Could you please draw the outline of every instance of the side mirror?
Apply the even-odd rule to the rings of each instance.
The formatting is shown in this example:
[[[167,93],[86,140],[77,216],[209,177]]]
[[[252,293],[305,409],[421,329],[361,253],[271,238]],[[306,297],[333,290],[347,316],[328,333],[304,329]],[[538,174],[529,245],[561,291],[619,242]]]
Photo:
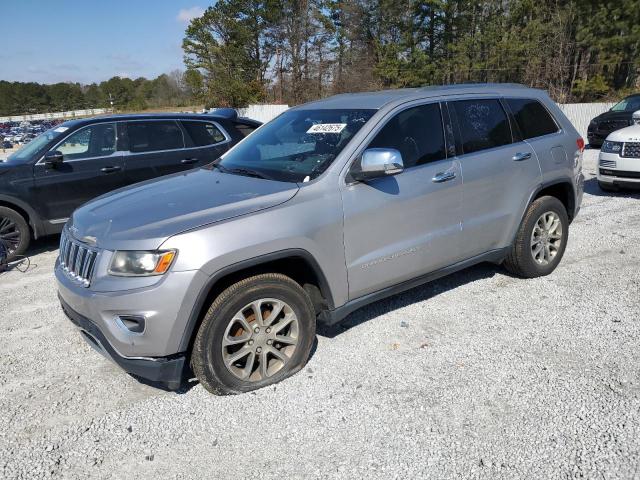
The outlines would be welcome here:
[[[632,123],[636,125],[640,125],[640,110],[636,111],[635,111],[632,116]]]
[[[401,173],[404,169],[404,167],[401,153],[397,149],[379,148],[372,148],[364,151],[360,161],[360,166],[351,171],[351,176],[356,180],[361,181],[365,181],[377,178]]]
[[[63,164],[64,156],[62,152],[55,150],[57,151],[50,151],[45,154],[44,161],[46,167],[50,168],[54,168],[57,166]]]

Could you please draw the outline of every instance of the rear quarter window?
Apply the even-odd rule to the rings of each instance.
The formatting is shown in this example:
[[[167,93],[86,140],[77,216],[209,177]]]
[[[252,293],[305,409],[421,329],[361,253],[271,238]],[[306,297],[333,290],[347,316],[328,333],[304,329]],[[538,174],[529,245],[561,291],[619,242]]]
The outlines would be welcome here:
[[[190,138],[194,146],[206,146],[220,143],[226,140],[225,136],[215,124],[203,121],[181,121],[182,125]]]
[[[253,132],[258,127],[253,125],[243,124],[238,123],[234,125],[235,129],[240,133],[243,138],[247,136]]]
[[[524,139],[530,139],[558,132],[559,129],[556,123],[547,110],[539,101],[531,99],[514,99],[510,98],[505,100],[511,110]]]

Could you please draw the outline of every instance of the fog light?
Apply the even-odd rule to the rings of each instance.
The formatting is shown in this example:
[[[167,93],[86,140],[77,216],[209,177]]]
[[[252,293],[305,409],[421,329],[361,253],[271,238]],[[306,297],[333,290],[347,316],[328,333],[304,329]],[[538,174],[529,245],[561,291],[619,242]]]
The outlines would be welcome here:
[[[131,315],[121,315],[115,318],[119,325],[131,333],[141,334],[145,331],[145,319],[143,316]]]

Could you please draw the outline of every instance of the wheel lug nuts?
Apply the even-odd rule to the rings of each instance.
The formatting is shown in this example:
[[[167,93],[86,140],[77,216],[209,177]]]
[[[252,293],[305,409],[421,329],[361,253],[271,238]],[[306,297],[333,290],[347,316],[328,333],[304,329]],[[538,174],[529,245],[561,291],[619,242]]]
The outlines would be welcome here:
[[[269,328],[267,328],[266,331],[266,333],[270,333],[271,329]]]
[[[254,330],[255,333],[259,333],[260,331],[261,330],[257,327],[255,327]]]
[[[262,349],[261,347],[257,347],[256,349],[256,353],[261,353]]]
[[[268,341],[267,339],[267,344],[270,345],[272,345],[273,342],[270,338]]]
[[[253,345],[254,341],[253,340],[249,340],[248,344],[251,345]]]

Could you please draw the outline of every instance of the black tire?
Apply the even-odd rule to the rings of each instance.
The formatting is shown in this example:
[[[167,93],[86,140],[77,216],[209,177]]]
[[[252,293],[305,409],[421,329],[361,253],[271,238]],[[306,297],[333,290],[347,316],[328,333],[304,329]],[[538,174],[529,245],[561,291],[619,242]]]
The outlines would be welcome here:
[[[0,241],[6,249],[8,254],[8,262],[25,253],[30,243],[31,238],[29,226],[23,216],[17,212],[9,208],[0,206]]]
[[[604,182],[602,182],[598,181],[598,185],[601,190],[607,192],[617,192],[619,191],[619,187],[615,186],[615,185]]]
[[[307,293],[293,279],[281,274],[270,273],[253,276],[238,282],[229,287],[218,296],[205,315],[196,335],[191,356],[191,366],[198,380],[209,392],[220,395],[237,394],[261,388],[278,382],[296,373],[306,364],[315,338],[316,320],[313,305]],[[234,316],[246,306],[260,299],[275,299],[286,303],[298,319],[297,344],[287,362],[274,374],[260,380],[248,381],[239,378],[230,371],[223,358],[223,339]],[[242,348],[252,348],[245,344]],[[256,356],[257,362],[262,357]]]
[[[561,260],[567,245],[569,229],[569,222],[566,210],[561,201],[554,197],[546,196],[537,199],[529,205],[518,231],[510,252],[504,262],[506,269],[513,274],[525,278],[533,278],[547,275],[554,271]],[[532,237],[533,231],[540,217],[548,212],[553,212],[559,217],[562,233],[561,241],[553,257],[544,265],[537,262],[534,258],[532,250]]]

